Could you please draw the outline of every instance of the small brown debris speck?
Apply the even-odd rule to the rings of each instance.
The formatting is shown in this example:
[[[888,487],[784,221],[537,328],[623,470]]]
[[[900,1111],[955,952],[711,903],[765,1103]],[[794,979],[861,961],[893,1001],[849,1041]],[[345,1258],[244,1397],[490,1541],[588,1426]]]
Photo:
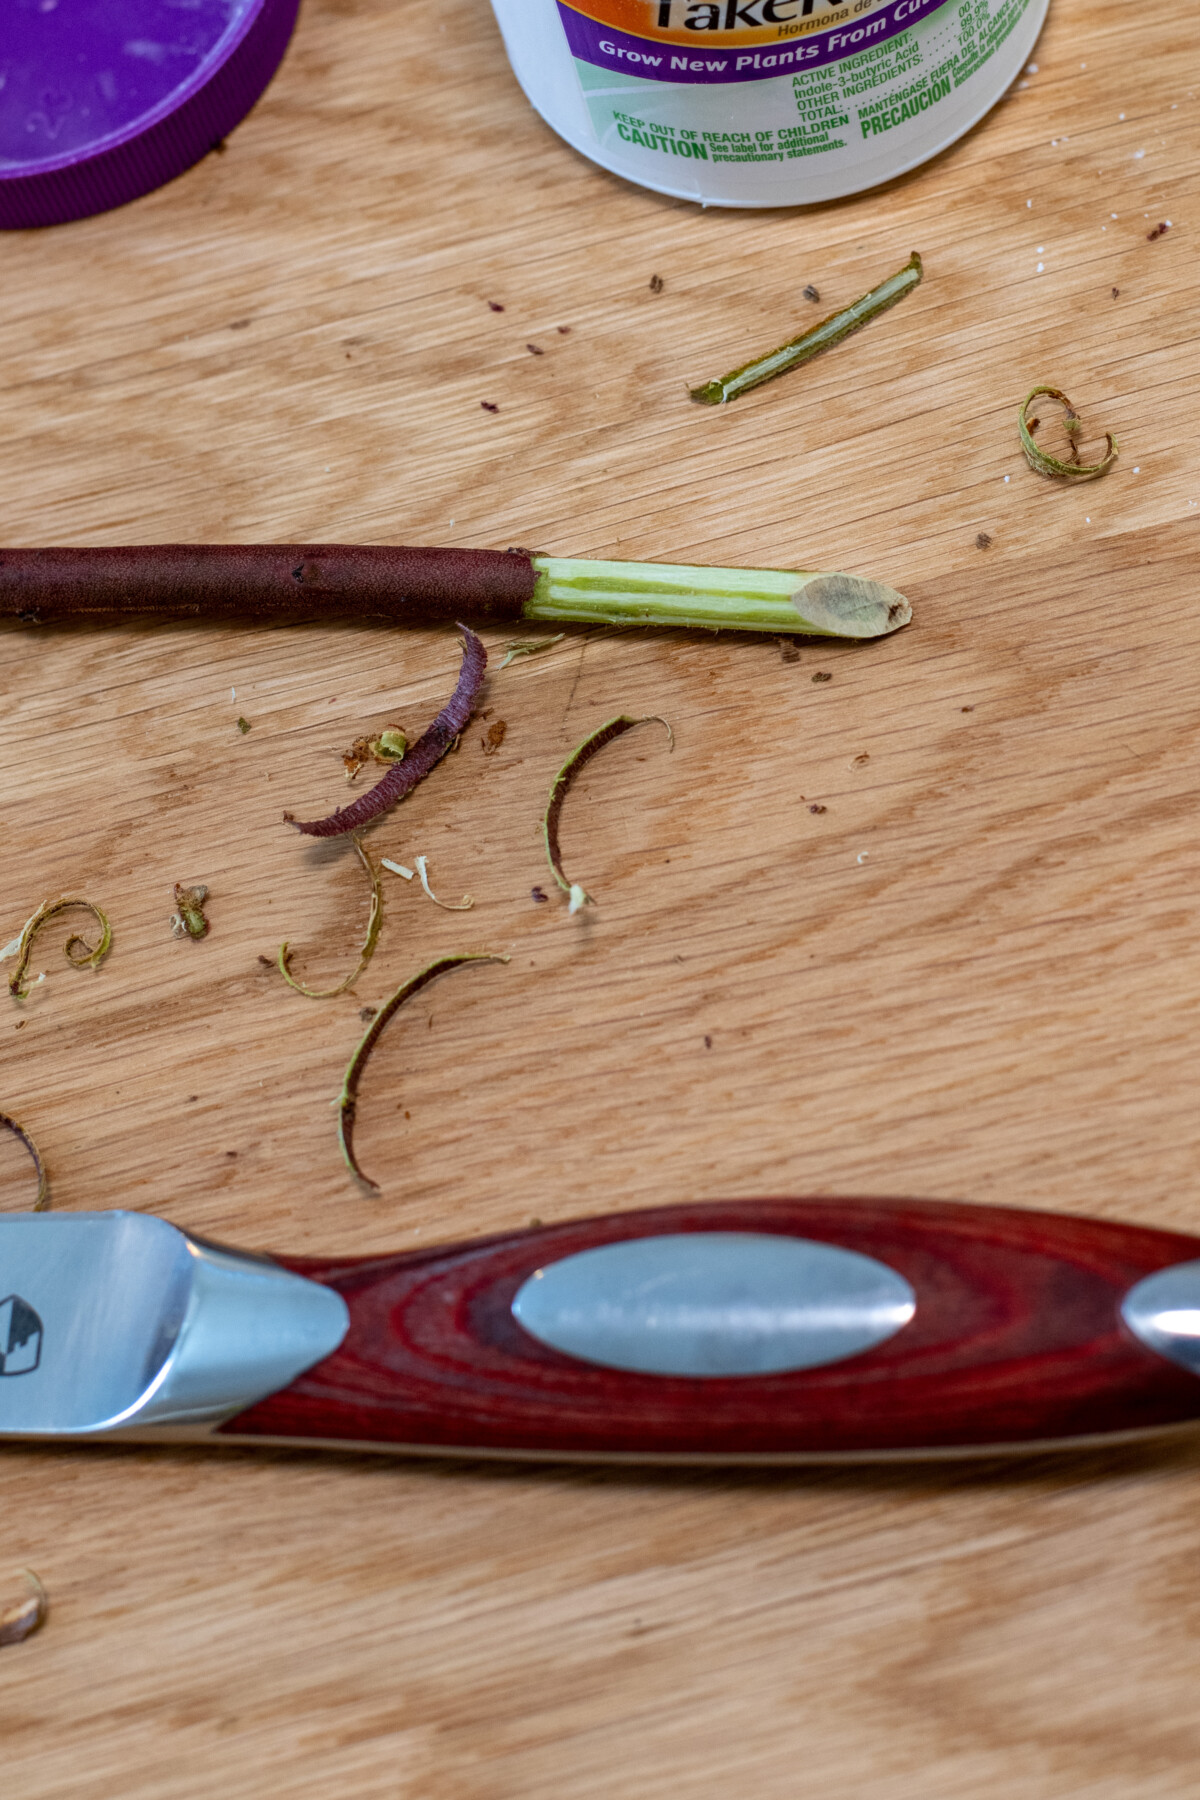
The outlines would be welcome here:
[[[491,311],[495,313],[503,313],[505,309],[504,305],[493,300],[489,300],[487,303]]]
[[[976,534],[975,543],[977,548],[981,550],[986,550],[992,545],[992,537],[986,532],[982,531]]]
[[[359,1008],[359,1017],[364,1022],[369,1022],[376,1016],[378,1009],[373,1006],[368,1005]]]
[[[820,295],[819,291],[814,284],[809,283],[802,289],[802,297],[813,303],[819,303],[820,299]]]
[[[539,346],[531,342],[525,345],[529,353],[537,357],[543,356],[546,352]]]
[[[261,954],[257,958],[259,965],[268,970],[273,970],[276,965],[274,959]]]
[[[1114,285],[1111,290],[1111,295],[1114,300],[1119,297],[1120,289]]]
[[[974,705],[966,705],[961,708],[962,713],[973,713],[975,709]]]
[[[543,1223],[541,1216],[533,1215],[529,1220],[529,1228],[540,1228]]]
[[[548,902],[549,897],[540,886],[534,886],[531,890],[531,896],[535,903],[542,904]]]
[[[662,277],[655,273],[650,279],[649,286],[650,291],[655,294],[659,294],[664,291],[665,283]]]
[[[1167,233],[1171,227],[1169,221],[1163,221],[1158,224],[1147,233],[1148,241],[1154,241]]]
[[[817,684],[830,682],[833,678],[831,672],[818,671],[813,674],[811,678],[812,682]]]
[[[852,767],[862,767],[869,763],[870,759],[870,754],[865,752],[857,754],[852,760]]]
[[[712,1039],[711,1035],[705,1034],[704,1039],[704,1044],[706,1049],[712,1049]]]
[[[251,723],[243,717],[239,716],[237,722],[237,729],[240,734],[245,735],[251,730]]]
[[[789,664],[794,664],[800,660],[800,648],[791,638],[783,638],[779,640],[780,657],[782,662]]]
[[[569,326],[560,326],[556,328],[559,335],[570,335],[572,328]]]
[[[35,1633],[44,1623],[48,1610],[48,1597],[42,1583],[32,1570],[24,1569],[20,1571],[33,1591],[25,1599],[9,1607],[0,1614],[0,1647],[20,1643]]]
[[[481,408],[486,411],[493,414],[498,413],[500,409],[498,404],[486,401],[481,401]]]
[[[507,723],[502,719],[497,719],[489,726],[486,736],[480,740],[483,752],[486,756],[492,756],[499,750],[505,739],[507,731]]]
[[[808,809],[810,813],[818,815],[826,813],[827,809],[824,804],[816,803],[811,803]]]

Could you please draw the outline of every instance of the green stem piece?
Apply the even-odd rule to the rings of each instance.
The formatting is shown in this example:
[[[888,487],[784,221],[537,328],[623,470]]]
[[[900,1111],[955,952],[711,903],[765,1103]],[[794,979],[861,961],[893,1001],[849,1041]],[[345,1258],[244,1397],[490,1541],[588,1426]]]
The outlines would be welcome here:
[[[503,670],[516,660],[539,655],[563,640],[564,632],[551,637],[532,640],[514,640],[507,644],[504,657],[498,666],[499,670]]]
[[[379,873],[359,838],[355,836],[350,840],[371,882],[372,897],[367,930],[357,966],[339,986],[329,990],[313,990],[297,980],[292,974],[289,967],[290,949],[286,940],[281,944],[278,959],[279,969],[288,985],[303,996],[317,1000],[339,997],[351,989],[370,963],[376,948],[382,924],[383,904]]]
[[[596,904],[581,884],[571,882],[564,871],[559,840],[559,828],[562,810],[568,792],[579,774],[589,761],[608,744],[643,723],[662,722],[667,733],[670,749],[674,749],[674,736],[669,722],[660,715],[642,716],[620,715],[605,722],[576,748],[558,772],[552,784],[543,821],[543,836],[548,863],[556,883],[569,898],[569,912],[574,915],[585,906]]]
[[[77,968],[97,968],[111,949],[112,933],[110,922],[104,912],[92,902],[78,897],[65,897],[56,901],[44,903],[27,922],[17,943],[18,962],[9,982],[9,991],[17,999],[26,998],[28,991],[25,979],[34,940],[43,925],[56,916],[70,909],[81,908],[89,912],[97,922],[101,935],[94,948],[78,935],[71,936],[63,948],[68,961]]]
[[[1074,450],[1075,442],[1082,430],[1081,420],[1065,393],[1056,387],[1048,385],[1038,385],[1030,390],[1019,411],[1018,426],[1022,449],[1031,468],[1043,475],[1077,481],[1091,480],[1106,474],[1119,457],[1119,447],[1111,431],[1106,434],[1106,453],[1100,461],[1090,464],[1081,463],[1076,459],[1070,462],[1055,458],[1040,448],[1034,439],[1028,423],[1028,408],[1034,399],[1041,396],[1049,397],[1061,403],[1065,410],[1064,425]]]
[[[698,566],[538,557],[532,559],[537,576],[534,594],[523,609],[523,618],[581,624],[721,629],[866,640],[885,636],[908,624],[913,613],[907,600],[895,590],[873,579],[840,573],[716,568]]]
[[[898,302],[922,280],[923,267],[920,255],[914,251],[907,264],[858,300],[766,355],[759,357],[726,375],[689,390],[692,401],[708,405],[725,404],[754,388],[798,366],[837,344]]]
[[[0,1112],[0,1127],[10,1132],[20,1141],[32,1160],[37,1178],[37,1187],[35,1201],[31,1210],[40,1211],[48,1208],[50,1200],[48,1178],[41,1155],[34,1141],[27,1131],[16,1121],[6,1114]]]
[[[364,1186],[376,1193],[379,1185],[365,1175],[356,1158],[353,1142],[359,1084],[369,1058],[389,1021],[404,1003],[441,974],[467,963],[492,962],[508,963],[508,956],[483,952],[449,954],[438,959],[404,982],[382,1006],[360,1041],[347,1068],[338,1102],[338,1138],[343,1157],[349,1169]]]

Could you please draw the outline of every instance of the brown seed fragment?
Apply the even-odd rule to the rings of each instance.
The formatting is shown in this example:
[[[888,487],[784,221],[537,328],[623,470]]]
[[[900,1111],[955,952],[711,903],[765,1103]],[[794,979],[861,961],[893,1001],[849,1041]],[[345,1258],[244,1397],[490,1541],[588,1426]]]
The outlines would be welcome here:
[[[865,752],[857,754],[852,760],[852,767],[862,767],[869,763],[870,759],[870,754]]]
[[[1119,297],[1120,289],[1114,285],[1111,290],[1111,296],[1114,300]]]
[[[540,357],[545,354],[545,350],[530,341],[526,346],[528,352],[536,357]]]
[[[826,683],[831,681],[833,677],[831,672],[819,671],[813,674],[811,678],[813,683]]]
[[[826,813],[827,809],[824,804],[812,803],[808,809],[810,813],[818,815]]]
[[[499,750],[505,739],[507,731],[506,721],[500,719],[495,721],[489,726],[486,736],[481,741],[483,752],[486,756],[492,756]]]
[[[487,401],[481,401],[481,405],[482,409],[492,414],[497,414],[500,409],[498,404]]]
[[[813,303],[819,303],[820,299],[820,295],[819,291],[814,284],[810,283],[802,289],[802,297]]]
[[[33,1590],[29,1596],[0,1613],[0,1647],[22,1642],[40,1629],[48,1613],[48,1597],[42,1583],[32,1570],[22,1568],[21,1573]]]
[[[251,730],[251,726],[250,722],[240,715],[236,723],[238,732],[243,735],[247,734]]]
[[[504,305],[493,300],[489,300],[487,303],[491,311],[495,313],[503,313],[505,309]]]
[[[1163,221],[1156,225],[1147,235],[1148,241],[1154,241],[1167,233],[1171,227],[1169,221]]]
[[[548,902],[549,897],[539,885],[535,885],[531,890],[531,896],[535,903],[542,904]]]
[[[982,531],[976,534],[975,543],[977,548],[981,550],[986,550],[992,545],[992,537],[986,532]]]
[[[650,291],[655,294],[659,294],[664,291],[665,283],[662,277],[657,274],[653,274],[650,279],[649,286]]]

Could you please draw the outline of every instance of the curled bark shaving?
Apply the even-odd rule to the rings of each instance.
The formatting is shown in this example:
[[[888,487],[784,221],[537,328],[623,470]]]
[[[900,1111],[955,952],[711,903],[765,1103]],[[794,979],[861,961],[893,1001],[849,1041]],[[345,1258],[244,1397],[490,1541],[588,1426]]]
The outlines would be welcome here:
[[[50,1199],[48,1178],[41,1155],[33,1139],[19,1123],[6,1114],[0,1112],[0,1127],[14,1135],[23,1146],[32,1160],[37,1178],[36,1196],[31,1210],[39,1211],[48,1209]]]
[[[404,1003],[441,974],[464,964],[482,962],[509,962],[508,956],[489,953],[456,953],[439,958],[402,984],[378,1011],[358,1045],[347,1068],[338,1102],[338,1140],[345,1162],[352,1173],[366,1188],[378,1193],[379,1185],[365,1175],[356,1158],[353,1143],[353,1135],[356,1117],[358,1087],[370,1056],[389,1021]]]
[[[473,897],[467,893],[459,903],[451,903],[443,901],[433,892],[428,876],[426,856],[422,855],[416,858],[416,870],[423,889],[428,898],[444,910],[455,911],[471,910],[475,903]]]
[[[20,1571],[33,1590],[25,1600],[0,1613],[0,1647],[22,1642],[38,1630],[44,1622],[48,1612],[48,1596],[42,1582],[32,1570],[26,1568]]]
[[[465,625],[458,625],[463,637],[463,663],[454,693],[437,718],[400,762],[395,763],[374,787],[346,808],[339,808],[323,819],[301,823],[292,814],[284,814],[285,820],[307,836],[331,837],[358,830],[384,813],[414,789],[425,778],[448,751],[469,722],[486,671],[487,653],[479,637]]]
[[[1096,463],[1085,464],[1080,461],[1076,441],[1082,431],[1082,421],[1064,392],[1053,386],[1037,385],[1028,393],[1019,411],[1018,426],[1022,449],[1031,467],[1040,474],[1079,481],[1093,479],[1106,474],[1118,458],[1120,448],[1111,432],[1106,433],[1106,455]],[[1028,420],[1028,409],[1032,401],[1039,396],[1047,396],[1060,402],[1064,409],[1064,426],[1071,442],[1072,460],[1068,462],[1052,456],[1038,446],[1032,434],[1032,428],[1037,422]]]
[[[543,834],[548,862],[557,885],[570,897],[569,911],[573,914],[586,905],[596,904],[592,898],[580,884],[571,882],[564,872],[559,839],[559,827],[565,798],[578,775],[590,760],[608,744],[643,723],[662,722],[667,733],[670,749],[674,748],[673,732],[667,720],[658,714],[639,717],[621,715],[607,721],[579,745],[560,769],[553,782],[543,820]]]
[[[356,836],[352,840],[355,850],[370,879],[372,892],[368,926],[357,966],[338,987],[328,990],[313,990],[297,980],[289,970],[290,948],[286,940],[281,944],[278,956],[278,966],[287,984],[300,994],[313,999],[336,998],[349,991],[370,963],[376,948],[382,924],[383,909],[382,892],[378,871],[360,840]]]
[[[563,640],[565,633],[559,633],[552,637],[533,640],[513,640],[506,645],[503,659],[498,666],[500,670],[507,668],[514,660],[539,655]]]
[[[111,948],[112,934],[110,922],[102,910],[92,902],[79,897],[65,897],[56,901],[44,903],[27,922],[17,941],[17,965],[9,981],[9,991],[15,998],[22,999],[29,993],[25,980],[33,943],[42,926],[64,911],[80,907],[92,914],[100,929],[100,938],[93,948],[78,934],[70,936],[64,947],[66,958],[75,968],[98,967]]]

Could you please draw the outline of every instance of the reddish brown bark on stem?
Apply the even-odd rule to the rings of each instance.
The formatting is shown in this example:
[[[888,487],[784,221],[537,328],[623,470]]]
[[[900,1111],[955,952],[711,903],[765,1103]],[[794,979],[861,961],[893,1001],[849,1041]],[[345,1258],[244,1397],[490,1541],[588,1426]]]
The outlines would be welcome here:
[[[0,615],[35,623],[92,618],[263,620],[357,619],[416,624],[456,621],[464,616],[478,623],[517,620],[534,591],[536,574],[529,554],[452,548],[333,545],[161,545],[108,548],[0,549]]]

